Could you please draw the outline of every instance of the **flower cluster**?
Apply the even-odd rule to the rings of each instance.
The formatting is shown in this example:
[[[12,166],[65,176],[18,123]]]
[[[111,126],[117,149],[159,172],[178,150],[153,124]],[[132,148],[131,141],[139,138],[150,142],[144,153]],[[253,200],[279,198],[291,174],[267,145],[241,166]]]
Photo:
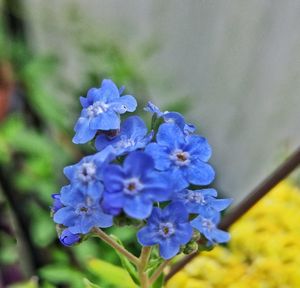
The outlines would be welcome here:
[[[181,251],[185,251],[185,247],[202,237],[202,244],[211,245],[229,241],[229,234],[218,229],[220,213],[230,205],[231,199],[216,199],[218,191],[205,187],[211,184],[215,176],[214,169],[207,163],[211,156],[212,150],[206,139],[194,133],[196,129],[193,124],[187,123],[182,115],[176,112],[162,112],[153,104],[149,102],[145,110],[152,114],[152,130],[148,131],[146,124],[139,116],[131,116],[121,122],[121,114],[135,111],[137,104],[135,99],[132,95],[119,96],[123,92],[110,80],[103,80],[101,87],[89,89],[86,98],[80,98],[83,109],[74,129],[76,133],[73,139],[74,144],[83,144],[93,140],[97,153],[84,157],[79,163],[65,168],[64,173],[70,184],[62,188],[59,194],[54,194],[52,210],[54,222],[58,224],[61,242],[67,246],[80,242],[84,235],[91,233],[93,228],[105,228],[117,223],[119,218],[138,221],[141,227],[137,234],[137,239],[142,246],[158,245],[160,257],[170,259]]]
[[[300,276],[299,272],[300,258],[300,244],[299,240],[300,234],[300,188],[290,181],[283,181],[271,191],[242,217],[238,222],[231,227],[230,231],[232,239],[227,247],[217,247],[212,251],[202,253],[192,261],[181,271],[172,278],[165,287],[174,288],[187,288],[194,287],[201,288],[212,287],[216,288],[231,287],[236,288],[259,287],[300,287]]]

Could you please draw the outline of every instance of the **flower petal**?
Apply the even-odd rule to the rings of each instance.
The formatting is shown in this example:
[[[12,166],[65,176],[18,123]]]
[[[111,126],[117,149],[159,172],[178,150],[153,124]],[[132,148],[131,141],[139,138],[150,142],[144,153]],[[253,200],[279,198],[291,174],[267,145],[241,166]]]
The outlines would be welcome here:
[[[173,241],[172,240],[171,238],[170,238],[163,241],[159,244],[159,252],[160,256],[166,260],[171,258],[173,257],[178,253],[180,249],[180,245]]]
[[[123,134],[132,139],[143,138],[147,133],[147,128],[145,123],[144,122],[140,117],[136,116],[133,116],[129,117],[122,123],[121,128],[121,134]]]
[[[75,125],[74,129],[76,133],[72,141],[76,144],[83,144],[93,139],[96,134],[97,131],[92,129],[90,129],[89,122],[90,122],[89,119],[81,117],[80,117]]]
[[[76,215],[73,208],[71,207],[63,207],[56,212],[53,217],[54,222],[58,224],[62,224],[66,226],[70,226],[74,225],[75,221]]]
[[[143,246],[150,246],[155,245],[159,243],[158,234],[147,226],[146,226],[142,228],[137,232],[137,238],[139,243]]]
[[[188,172],[188,179],[192,184],[199,185],[207,185],[211,183],[214,179],[215,175],[215,173],[212,167],[208,164],[201,161],[197,161],[196,163],[191,164],[187,172]]]
[[[131,152],[127,157],[125,160],[123,165],[125,173],[129,176],[140,177],[140,176],[145,174],[152,170],[154,167],[154,162],[151,156],[143,152],[135,151],[137,152]]]
[[[119,91],[117,87],[113,81],[109,79],[105,79],[102,81],[101,88],[101,95],[102,99],[105,103],[113,101],[116,99],[118,99],[120,96]]]
[[[171,161],[169,156],[169,152],[167,147],[163,147],[159,145],[156,143],[150,143],[150,144],[146,146],[145,151],[147,154],[151,155],[154,160],[155,164],[155,168],[162,171],[169,169],[170,165],[171,165]]]
[[[132,112],[136,110],[137,105],[137,101],[136,100],[133,96],[129,95],[125,95],[114,101],[110,103],[110,108],[119,113],[122,114],[128,111],[128,112]]]
[[[90,129],[95,130],[105,130],[103,131],[112,130],[116,130],[120,128],[120,117],[114,111],[106,110],[108,111],[104,112],[93,118],[91,120],[89,125]]]
[[[150,216],[152,210],[152,206],[153,206],[151,201],[139,195],[135,195],[137,196],[129,196],[125,198],[125,201],[123,209],[127,215],[133,218],[140,219],[144,219]]]
[[[207,162],[211,156],[212,152],[212,150],[209,144],[208,143],[206,138],[199,136],[193,135],[185,137],[188,143],[188,144],[185,148],[185,150],[189,152],[191,156],[191,157],[202,160],[202,161]]]
[[[175,124],[165,123],[160,126],[156,137],[157,141],[157,142],[160,146],[164,146],[168,147],[172,149],[181,148],[182,145],[184,145],[184,136],[182,130]]]

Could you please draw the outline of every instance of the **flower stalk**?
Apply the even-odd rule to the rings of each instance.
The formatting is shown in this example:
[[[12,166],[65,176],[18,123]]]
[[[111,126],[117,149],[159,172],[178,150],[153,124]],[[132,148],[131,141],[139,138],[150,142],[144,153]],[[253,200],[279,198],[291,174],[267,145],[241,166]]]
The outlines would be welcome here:
[[[141,263],[140,262],[139,258],[138,258],[126,249],[119,244],[109,236],[100,229],[98,228],[94,228],[93,231],[99,238],[116,250],[123,255],[130,261],[137,266]]]

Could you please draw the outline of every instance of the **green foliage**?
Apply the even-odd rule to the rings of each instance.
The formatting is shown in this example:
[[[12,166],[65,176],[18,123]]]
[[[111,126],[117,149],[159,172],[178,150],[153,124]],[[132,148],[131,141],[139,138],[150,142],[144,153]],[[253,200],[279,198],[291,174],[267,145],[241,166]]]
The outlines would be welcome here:
[[[118,287],[127,288],[135,288],[136,286],[132,280],[127,272],[123,269],[117,266],[101,260],[99,259],[91,259],[88,263],[88,269],[94,276],[98,277],[98,278],[103,285],[107,285],[104,287],[111,287],[120,288]]]

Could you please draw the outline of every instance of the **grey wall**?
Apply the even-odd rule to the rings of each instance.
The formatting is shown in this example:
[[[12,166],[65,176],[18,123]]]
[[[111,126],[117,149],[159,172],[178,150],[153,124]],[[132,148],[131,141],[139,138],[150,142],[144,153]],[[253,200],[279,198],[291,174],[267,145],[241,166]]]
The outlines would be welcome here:
[[[86,33],[79,32],[77,37],[104,37],[113,39],[128,51],[128,57],[132,57],[143,43],[154,41],[160,47],[153,56],[140,62],[137,69],[147,80],[150,98],[160,105],[167,105],[176,99],[183,98],[190,103],[188,118],[199,124],[200,130],[209,140],[214,149],[213,164],[217,167],[218,175],[216,185],[225,193],[239,199],[261,180],[290,152],[300,143],[299,123],[300,91],[300,1],[260,0],[245,1],[155,0],[142,1],[138,0],[98,0],[80,1],[54,0],[50,1],[34,0],[25,0],[26,8],[31,21],[32,45],[39,53],[55,49],[67,60],[63,73],[75,82],[82,72],[80,63],[75,60],[78,56],[75,47],[70,47],[68,30],[80,29]],[[68,26],[66,11],[75,5],[79,5],[79,20],[75,27]]]

